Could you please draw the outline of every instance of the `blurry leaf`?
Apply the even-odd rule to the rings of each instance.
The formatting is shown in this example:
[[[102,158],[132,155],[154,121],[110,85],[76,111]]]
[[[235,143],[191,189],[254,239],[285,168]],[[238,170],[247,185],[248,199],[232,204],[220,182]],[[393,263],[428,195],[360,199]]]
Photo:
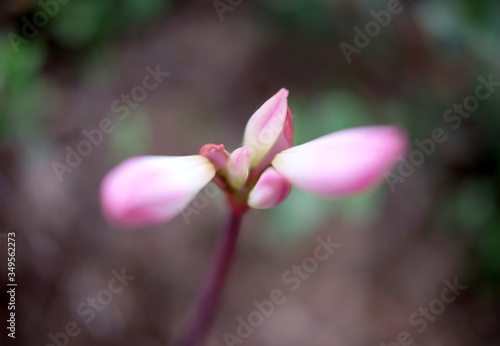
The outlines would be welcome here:
[[[464,13],[468,15],[474,22],[475,24],[479,25],[488,26],[490,23],[498,21],[498,11],[500,8],[497,0],[483,0],[479,1],[475,0],[463,0],[461,1],[464,5]]]
[[[298,28],[300,32],[311,33],[317,35],[329,33],[331,34],[331,30],[329,30],[333,24],[332,17],[333,11],[327,2],[302,0],[277,0],[273,1],[262,1],[262,4],[271,10],[276,16],[279,19],[286,23],[286,27],[291,29]]]
[[[288,241],[297,241],[307,236],[313,231],[322,223],[326,216],[332,216],[332,202],[294,188],[288,198],[280,205],[274,208],[269,211],[269,222],[270,228],[268,232],[270,236],[280,239],[282,238]]]
[[[455,217],[459,224],[466,230],[470,232],[476,232],[486,224],[495,214],[495,193],[494,186],[487,181],[481,180],[470,180],[460,190],[456,199]]]
[[[81,66],[81,67],[84,72],[81,78],[84,82],[93,88],[103,90],[110,87],[114,82],[119,72],[117,72],[116,63],[120,58],[116,51],[111,46],[101,46],[99,49],[89,50],[87,55]]]
[[[9,125],[7,121],[7,113],[5,108],[1,103],[0,106],[0,140],[4,139],[8,134],[10,132],[9,129]]]
[[[459,39],[461,18],[458,8],[455,3],[446,1],[433,1],[429,2],[420,2],[417,4],[415,12],[416,18],[419,22],[421,27],[430,35],[442,40]]]
[[[310,115],[306,113],[304,105],[292,98],[289,103],[289,108],[291,109],[292,113],[294,127],[294,131],[293,135],[294,139],[293,141],[294,145],[303,143],[311,139],[314,133],[310,131],[310,127],[308,123],[311,119]]]
[[[417,119],[420,123],[424,123],[422,122],[420,117],[416,117],[412,108],[405,104],[397,100],[394,100],[386,105],[381,115],[383,122],[387,124],[403,124],[407,127],[411,122],[415,122]]]
[[[47,113],[49,96],[53,89],[42,79],[33,79],[31,82],[18,92],[14,92],[10,94],[8,102],[5,106],[6,117],[6,121],[8,129],[6,135],[10,137],[20,137],[27,142],[32,142],[46,136],[45,127],[41,126],[40,119]]]
[[[59,15],[55,16],[51,24],[50,28],[53,34],[67,46],[78,47],[87,43],[98,36],[103,34],[103,30],[107,22],[114,19],[109,17],[113,10],[113,4],[111,1],[87,0],[82,1],[72,1],[62,7]]]
[[[11,108],[11,113],[16,116],[21,118],[21,121],[25,121],[29,118],[37,117],[36,115],[43,114],[46,110],[46,101],[48,97],[48,92],[49,88],[46,82],[42,78],[34,80],[28,85],[22,89],[22,92],[14,93],[10,96]],[[25,101],[29,100],[29,102]]]
[[[481,256],[487,269],[489,274],[493,276],[497,282],[500,281],[500,230],[500,223],[497,219],[485,233],[480,237],[478,245]]]
[[[322,94],[311,102],[308,108],[311,116],[314,116],[314,121],[310,123],[318,130],[323,132],[328,133],[351,127],[366,125],[370,123],[370,116],[371,114],[365,105],[364,100],[352,92],[345,90],[334,90]]]
[[[128,17],[131,22],[135,24],[150,18],[161,13],[162,9],[163,10],[171,5],[171,1],[159,0],[145,0],[141,1],[133,0],[125,0],[123,4],[123,8],[126,13],[126,17]]]
[[[16,92],[22,91],[25,86],[29,86],[34,78],[38,78],[38,74],[46,56],[44,46],[35,41],[31,41],[16,52],[12,47],[9,41],[2,35],[0,38],[0,90]]]
[[[39,118],[43,115],[46,110],[46,97],[48,89],[46,84],[40,76],[39,72],[45,59],[45,50],[43,45],[36,41],[31,41],[16,52],[13,48],[8,40],[3,35],[0,39],[0,100],[1,104],[0,109],[0,136],[5,137],[13,137],[20,136],[27,141],[31,141],[39,137],[43,129],[38,122]]]
[[[384,202],[382,188],[377,188],[364,193],[336,201],[334,203],[340,211],[342,216],[345,220],[347,222],[354,225],[360,225],[371,221],[376,216]]]
[[[270,210],[268,218],[270,226],[270,232],[265,232],[273,237],[283,240],[295,242],[307,237],[310,233],[316,231],[319,226],[329,219],[336,217],[341,217],[344,222],[355,225],[360,225],[372,221],[373,217],[377,215],[379,208],[382,204],[382,194],[379,188],[362,194],[336,200],[331,200],[319,197],[297,189],[293,189],[289,197],[280,205]]]
[[[365,105],[363,100],[351,92],[343,90],[327,91],[313,100],[305,107],[291,105],[294,117],[294,134],[295,138],[294,143],[299,144],[312,140],[320,136],[339,130],[351,127],[367,125],[371,123],[370,117],[370,113]]]
[[[139,1],[133,0],[115,1],[84,0],[76,2],[71,2],[63,7],[60,14],[56,16],[50,26],[50,29],[53,35],[64,44],[71,47],[80,47],[92,43],[96,44],[104,42],[114,35],[129,32],[138,24],[142,23],[154,16],[161,14],[162,10],[170,5],[170,1],[154,0],[149,0]]]

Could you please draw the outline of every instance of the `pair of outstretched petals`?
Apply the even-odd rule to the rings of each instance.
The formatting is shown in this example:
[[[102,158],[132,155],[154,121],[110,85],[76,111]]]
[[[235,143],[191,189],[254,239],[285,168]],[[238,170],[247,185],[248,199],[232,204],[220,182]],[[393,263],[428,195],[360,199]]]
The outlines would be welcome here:
[[[291,113],[287,105],[288,90],[282,89],[256,111],[247,124],[242,147],[229,154],[222,145],[209,144],[203,147],[198,155],[184,157],[156,156],[147,156],[128,159],[107,174],[101,188],[101,200],[105,214],[112,220],[122,225],[135,226],[165,222],[178,215],[205,185],[215,177],[222,175],[231,187],[225,192],[237,194],[244,191],[249,206],[258,209],[274,207],[283,201],[289,194],[292,185],[309,192],[327,197],[340,197],[361,192],[375,185],[393,166],[405,150],[406,138],[403,131],[393,126],[373,126],[353,128],[332,133],[292,148],[293,126]]]

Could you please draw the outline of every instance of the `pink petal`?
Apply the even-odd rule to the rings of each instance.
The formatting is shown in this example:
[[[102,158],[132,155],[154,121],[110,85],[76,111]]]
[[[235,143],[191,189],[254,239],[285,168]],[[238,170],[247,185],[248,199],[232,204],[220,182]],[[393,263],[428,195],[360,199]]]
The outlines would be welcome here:
[[[156,224],[170,220],[180,213],[196,195],[215,175],[215,168],[207,158],[197,155],[180,157],[166,156],[143,156],[127,159],[108,173],[103,180],[101,187],[101,203],[104,214],[111,220],[123,226],[138,226]]]
[[[229,153],[225,149],[223,144],[206,144],[200,149],[199,154],[208,158],[214,165],[218,170],[225,170],[227,165],[227,161],[229,157]]]
[[[381,180],[385,172],[390,171],[405,150],[407,141],[404,132],[396,126],[367,126],[348,129],[332,133],[295,147],[286,150],[276,156],[271,164],[294,185],[304,190],[324,196],[331,197],[343,196],[363,191],[373,186]]]
[[[276,206],[283,202],[289,194],[291,189],[291,185],[284,176],[283,176],[272,167],[269,167],[263,172],[254,188],[250,193],[248,201],[249,206],[256,209],[264,209]]]
[[[249,173],[250,155],[250,151],[247,146],[243,146],[243,147],[236,149],[230,156],[227,162],[228,179],[231,186],[237,190],[241,188],[247,180]]]
[[[293,123],[290,110],[287,105],[288,90],[282,88],[256,111],[248,121],[245,131],[243,144],[248,146],[251,151],[251,168],[257,167],[270,151],[275,148],[277,153],[292,146],[293,132]]]

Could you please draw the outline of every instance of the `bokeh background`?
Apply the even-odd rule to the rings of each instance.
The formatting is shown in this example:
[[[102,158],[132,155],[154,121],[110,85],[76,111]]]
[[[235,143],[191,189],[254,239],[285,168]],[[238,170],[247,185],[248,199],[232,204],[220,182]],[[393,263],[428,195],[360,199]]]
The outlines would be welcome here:
[[[354,46],[355,30],[375,19],[370,12],[387,9],[388,1],[338,0],[196,1],[128,0],[0,1],[0,216],[1,345],[50,345],[50,332],[65,345],[169,345],[179,329],[209,261],[226,213],[222,196],[198,199],[195,216],[179,217],[166,225],[125,232],[107,223],[100,211],[98,192],[103,175],[123,159],[135,155],[194,155],[204,143],[224,143],[229,150],[239,147],[247,118],[282,86],[290,90],[289,103],[294,117],[296,145],[349,126],[398,123],[407,129],[411,143],[410,151],[419,149],[414,142],[430,138],[436,127],[444,130],[448,139],[392,189],[386,181],[376,191],[339,201],[329,201],[294,190],[283,204],[271,210],[250,212],[244,222],[237,253],[220,310],[206,345],[225,345],[223,333],[237,335],[238,317],[246,318],[256,309],[252,302],[268,299],[273,289],[281,289],[288,299],[242,343],[246,345],[379,345],[395,341],[406,331],[412,340],[400,345],[500,345],[500,120],[500,89],[481,101],[477,110],[450,123],[443,116],[447,109],[473,95],[481,77],[500,82],[500,2],[493,0],[401,0],[403,9],[348,62],[339,46],[344,42]],[[281,275],[312,255],[319,235],[342,245],[292,293]],[[16,232],[17,323],[16,340],[7,337],[7,232]],[[468,287],[421,331],[408,318],[440,297],[445,279]],[[105,117],[115,126],[77,165],[57,178],[55,162],[65,164],[67,154],[86,139],[84,132],[98,128]],[[139,102],[127,108],[127,117],[111,105],[142,84],[147,68],[157,69],[169,74]],[[120,293],[103,297],[114,272],[123,270],[133,277]],[[99,295],[108,301],[91,318],[77,311],[80,305]],[[66,341],[62,334],[71,322],[80,332]]]

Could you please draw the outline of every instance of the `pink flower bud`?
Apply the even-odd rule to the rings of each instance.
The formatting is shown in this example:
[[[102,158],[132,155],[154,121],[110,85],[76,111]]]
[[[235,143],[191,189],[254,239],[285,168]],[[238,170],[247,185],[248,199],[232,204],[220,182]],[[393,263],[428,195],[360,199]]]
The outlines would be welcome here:
[[[252,208],[261,209],[271,208],[278,205],[286,199],[289,194],[291,189],[291,185],[284,176],[283,176],[271,166],[263,172],[254,188],[250,193],[248,203]]]
[[[243,147],[236,149],[230,156],[227,162],[228,178],[229,182],[233,188],[237,190],[241,188],[245,183],[249,175],[250,153],[248,146],[243,146]]]
[[[287,103],[288,90],[283,88],[262,105],[252,116],[249,120],[246,127],[244,137],[243,144],[249,147],[251,154],[251,160],[250,167],[255,168],[262,162],[271,151],[277,153],[292,146],[293,132],[293,124],[291,114],[288,108]]]

